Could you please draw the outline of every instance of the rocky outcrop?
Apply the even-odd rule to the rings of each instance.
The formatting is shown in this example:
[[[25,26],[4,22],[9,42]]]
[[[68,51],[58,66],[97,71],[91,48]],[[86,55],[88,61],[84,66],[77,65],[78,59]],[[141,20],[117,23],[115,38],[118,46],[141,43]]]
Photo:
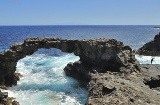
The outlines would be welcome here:
[[[138,49],[137,53],[140,55],[153,56],[160,56],[160,33],[156,35],[155,34],[154,40],[151,41],[145,44],[139,49]]]
[[[86,105],[128,105],[128,104],[132,105],[136,105],[140,104],[142,105],[153,104],[158,105],[160,101],[160,96],[157,89],[154,89],[160,86],[159,85],[153,86],[152,83],[159,81],[157,74],[158,73],[153,73],[148,71],[144,71],[140,66],[136,59],[134,54],[129,46],[125,45],[121,42],[114,39],[104,39],[82,40],[68,40],[56,38],[28,38],[21,43],[13,44],[9,49],[5,51],[0,53],[0,84],[9,86],[16,85],[19,79],[18,75],[14,73],[16,69],[16,65],[18,60],[23,58],[27,55],[31,55],[40,48],[55,48],[59,49],[64,52],[72,53],[72,52],[76,55],[80,57],[80,60],[73,63],[69,63],[64,69],[65,73],[69,76],[76,78],[87,85],[89,94],[87,99]],[[156,81],[153,80],[154,77],[157,77]]]
[[[6,92],[1,92],[1,89],[0,91],[0,105],[19,105],[19,103],[12,98],[8,97],[8,93]]]
[[[31,55],[32,54],[40,48],[55,48],[59,49],[64,52],[74,53],[76,55],[80,57],[80,61],[84,64],[89,67],[96,67],[100,68],[98,72],[104,72],[109,70],[112,71],[121,71],[125,69],[121,69],[122,67],[127,68],[124,72],[127,72],[140,71],[138,64],[134,56],[130,47],[129,46],[125,46],[122,42],[117,41],[113,39],[105,39],[85,40],[67,40],[56,38],[29,38],[23,41],[23,43],[18,43],[14,44],[9,48],[11,49],[5,50],[6,51],[0,53],[0,84],[3,85],[10,86],[15,85],[17,84],[17,80],[19,80],[18,76],[16,76],[14,72],[16,71],[16,65],[18,60],[23,58],[27,55]]]
[[[160,29],[160,26],[156,26],[153,28]]]
[[[156,78],[156,83],[159,83],[159,76],[155,73],[151,71],[147,71],[146,69],[142,68],[143,72],[139,73],[123,74],[116,72],[111,72],[109,71],[105,73],[91,73],[91,80],[89,83],[88,88],[89,92],[89,96],[88,100],[87,105],[159,105],[160,103],[160,97],[159,90],[155,88],[159,88],[159,85],[151,85],[155,83],[152,78]],[[151,86],[156,86],[153,88],[151,88]]]

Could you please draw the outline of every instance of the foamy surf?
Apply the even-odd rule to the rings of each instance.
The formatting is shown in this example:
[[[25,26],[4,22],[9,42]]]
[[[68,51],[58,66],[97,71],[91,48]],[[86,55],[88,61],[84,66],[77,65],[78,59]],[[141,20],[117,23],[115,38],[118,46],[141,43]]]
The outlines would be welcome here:
[[[79,60],[79,57],[78,57],[73,54],[62,54],[59,56],[53,56],[43,54],[39,54],[35,53],[35,54],[26,57],[18,61],[17,65],[17,69],[16,72],[20,72],[23,76],[18,83],[18,85],[11,88],[10,89],[12,94],[10,95],[13,97],[22,105],[84,105],[87,99],[87,90],[80,86],[80,84],[74,79],[70,77],[67,77],[64,72],[63,69],[69,62],[73,62]]]
[[[9,90],[5,90],[0,88],[0,91],[3,92],[7,92],[8,93],[8,97],[14,97],[15,93],[14,91]]]
[[[154,58],[152,64],[160,64],[160,57],[158,56],[149,56],[139,55],[135,55],[136,59],[138,60],[140,64],[151,64],[151,59]]]

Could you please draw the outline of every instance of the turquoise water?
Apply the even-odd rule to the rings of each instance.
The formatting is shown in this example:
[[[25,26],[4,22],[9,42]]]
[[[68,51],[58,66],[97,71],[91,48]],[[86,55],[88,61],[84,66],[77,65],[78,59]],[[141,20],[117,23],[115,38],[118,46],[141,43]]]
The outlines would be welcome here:
[[[18,102],[22,105],[84,105],[87,99],[87,94],[88,94],[87,90],[80,85],[80,83],[74,79],[65,75],[63,69],[69,62],[73,62],[79,60],[79,57],[71,53],[72,54],[63,53],[58,50],[54,49],[49,50],[43,49],[41,49],[36,53],[30,56],[28,56],[18,61],[17,65],[17,69],[16,72],[20,72],[23,76],[18,83],[18,85],[9,89],[15,93],[14,96]],[[54,56],[52,55],[53,56],[50,55],[52,51],[53,51],[56,50],[56,54],[54,51]],[[39,52],[45,52],[50,54],[45,54],[37,53]]]

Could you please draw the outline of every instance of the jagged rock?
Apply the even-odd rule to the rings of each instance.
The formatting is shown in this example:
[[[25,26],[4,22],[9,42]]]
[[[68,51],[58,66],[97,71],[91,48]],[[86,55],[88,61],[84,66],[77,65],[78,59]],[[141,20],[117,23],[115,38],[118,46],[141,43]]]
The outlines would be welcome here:
[[[160,26],[156,26],[152,28],[160,29]]]
[[[156,36],[155,34],[154,40],[151,41],[145,44],[139,49],[138,49],[137,53],[140,55],[153,56],[160,56],[160,34],[159,32]]]
[[[16,77],[14,73],[16,70],[16,65],[18,60],[23,58],[27,55],[31,55],[32,54],[40,48],[57,48],[63,51],[63,52],[67,52],[71,53],[72,52],[76,55],[80,57],[80,61],[87,66],[89,66],[100,67],[103,72],[110,70],[111,71],[121,71],[121,67],[129,68],[124,70],[126,71],[124,72],[131,72],[135,71],[139,72],[140,71],[139,66],[134,56],[130,47],[125,45],[121,42],[114,39],[103,39],[83,40],[68,40],[56,38],[28,38],[22,43],[18,43],[14,44],[9,48],[11,49],[5,50],[6,51],[0,53],[0,84],[3,85],[11,86],[12,85],[16,85],[17,83],[18,78]],[[99,70],[101,69],[96,69]],[[102,71],[97,71],[100,72]]]
[[[86,84],[87,83],[90,81],[90,74],[89,74],[92,69],[91,69],[89,65],[88,67],[80,61],[75,61],[77,62],[67,64],[67,65],[64,69],[64,70],[66,74],[67,75],[75,78],[79,80],[83,80]]]
[[[20,105],[19,102],[18,102],[14,100],[12,103],[12,105]]]
[[[131,68],[130,66],[134,64],[139,64],[135,62],[137,61],[136,60],[133,53],[132,54],[132,49],[128,46],[125,45],[121,42],[114,39],[96,39],[94,40],[86,40],[80,41],[76,44],[75,49],[74,51],[75,55],[79,56],[81,61],[86,64],[94,66],[112,70],[115,71],[119,71],[120,69],[120,67],[127,67]],[[138,68],[137,69],[138,71]]]
[[[1,92],[1,89],[0,91],[0,105],[19,105],[19,103],[17,101],[13,100],[13,98],[8,97],[8,93],[6,92]]]
[[[91,73],[91,77],[90,81],[88,85],[89,96],[88,98],[87,105],[159,105],[160,103],[160,96],[159,91],[151,88],[146,84],[145,80],[152,78],[157,76],[157,73],[150,72],[144,71],[141,73],[136,73],[134,72],[130,74],[121,74],[117,72],[113,72],[109,71],[105,73]]]

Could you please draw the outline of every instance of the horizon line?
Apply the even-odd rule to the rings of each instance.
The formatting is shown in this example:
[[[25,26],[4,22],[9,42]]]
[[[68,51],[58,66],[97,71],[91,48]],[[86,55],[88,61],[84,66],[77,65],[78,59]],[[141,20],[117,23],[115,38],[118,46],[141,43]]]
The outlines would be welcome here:
[[[112,24],[108,25],[103,25],[97,24],[93,25],[95,24],[92,25],[88,24],[89,25],[85,24],[84,25],[82,24],[59,24],[55,25],[57,24],[53,25],[35,25],[31,24],[33,25],[0,25],[1,26],[160,26],[160,25],[148,24],[140,24],[134,25],[136,24],[132,24],[128,25],[130,24],[124,25],[123,23],[122,25],[120,24],[115,25],[117,24],[110,25]]]

